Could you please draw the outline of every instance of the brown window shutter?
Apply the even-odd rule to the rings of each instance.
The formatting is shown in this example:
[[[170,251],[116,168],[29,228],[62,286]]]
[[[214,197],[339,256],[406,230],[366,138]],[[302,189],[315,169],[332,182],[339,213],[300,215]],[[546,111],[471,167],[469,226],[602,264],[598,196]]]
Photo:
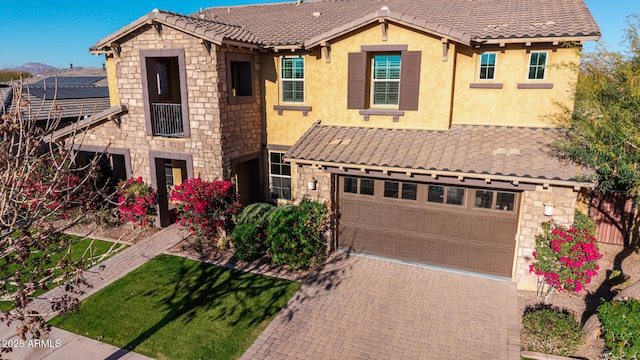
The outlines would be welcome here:
[[[348,109],[362,109],[366,108],[366,94],[367,72],[367,53],[362,52],[360,53],[348,53]]]
[[[421,51],[402,51],[401,70],[400,88],[399,109],[401,110],[418,110],[420,77],[421,57]]]

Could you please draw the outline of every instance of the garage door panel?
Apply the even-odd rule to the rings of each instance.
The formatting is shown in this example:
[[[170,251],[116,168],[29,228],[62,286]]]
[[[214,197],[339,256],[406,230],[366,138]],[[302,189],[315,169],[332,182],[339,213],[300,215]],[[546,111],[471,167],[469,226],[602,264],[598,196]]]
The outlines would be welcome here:
[[[338,247],[342,249],[433,265],[453,268],[507,277],[511,276],[517,226],[517,208],[512,212],[475,208],[472,204],[468,207],[427,201],[427,184],[418,184],[418,193],[426,196],[413,201],[339,193]],[[472,198],[474,189],[468,188],[466,197]]]
[[[494,249],[483,247],[478,247],[470,246],[470,253],[474,255],[469,258],[469,268],[477,271],[481,271],[486,273],[503,276],[511,273],[511,261],[507,260],[513,257],[513,253],[509,250],[501,249]]]
[[[499,244],[509,246],[514,243],[514,236],[517,225],[517,219],[510,219],[492,218],[484,216],[482,217],[472,217],[472,228],[470,234],[470,239],[490,244]]]
[[[465,217],[459,214],[455,214],[447,213],[447,223],[444,230],[440,235],[447,238],[457,239],[461,240],[468,239],[470,235],[470,229],[467,222]]]
[[[410,232],[419,233],[421,232],[422,224],[421,220],[422,218],[422,212],[420,209],[408,208],[400,208],[399,215],[400,215],[399,222],[399,228]]]
[[[425,209],[423,211],[422,222],[423,228],[423,232],[429,234],[442,234],[447,226],[447,219],[445,213],[438,211],[433,211]]]

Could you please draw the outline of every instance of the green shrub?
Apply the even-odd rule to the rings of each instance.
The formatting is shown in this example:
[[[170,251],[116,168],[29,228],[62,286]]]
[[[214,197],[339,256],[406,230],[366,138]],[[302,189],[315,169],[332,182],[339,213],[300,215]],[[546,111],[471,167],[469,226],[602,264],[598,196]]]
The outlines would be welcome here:
[[[524,350],[535,351],[550,354],[565,356],[569,356],[575,353],[581,344],[584,333],[577,320],[570,314],[567,311],[541,306],[534,308],[528,308],[523,316],[521,338],[521,345]]]
[[[605,338],[605,342],[608,349],[610,358],[619,359],[638,359],[640,356],[640,302],[632,298],[625,301],[613,301],[604,303],[598,307],[597,312],[603,328],[603,334]]]
[[[286,207],[275,211],[266,232],[266,244],[269,251],[269,255],[274,263],[288,265],[294,268],[306,268],[316,265],[323,261],[326,255],[326,245],[325,232],[327,228],[327,217],[328,211],[326,205],[305,198],[299,206]]]
[[[249,224],[253,224],[260,228],[265,229],[268,225],[271,216],[275,207],[268,203],[254,203],[244,207],[241,212],[237,215],[236,220],[236,225]]]
[[[595,224],[591,218],[586,214],[576,209],[574,217],[574,227],[579,230],[584,230],[588,231],[591,235],[595,236],[596,232],[596,228]]]
[[[263,235],[260,230],[255,224],[248,223],[236,226],[232,233],[232,239],[236,256],[241,260],[250,261],[259,257],[264,251]]]

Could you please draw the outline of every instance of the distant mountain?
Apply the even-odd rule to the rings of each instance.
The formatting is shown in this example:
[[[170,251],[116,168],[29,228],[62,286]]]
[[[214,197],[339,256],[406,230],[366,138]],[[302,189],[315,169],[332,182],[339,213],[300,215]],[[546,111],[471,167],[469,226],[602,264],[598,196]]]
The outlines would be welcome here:
[[[55,72],[59,69],[45,64],[39,63],[27,63],[23,65],[5,70],[9,70],[23,72],[27,72],[34,76],[38,75],[42,75]]]

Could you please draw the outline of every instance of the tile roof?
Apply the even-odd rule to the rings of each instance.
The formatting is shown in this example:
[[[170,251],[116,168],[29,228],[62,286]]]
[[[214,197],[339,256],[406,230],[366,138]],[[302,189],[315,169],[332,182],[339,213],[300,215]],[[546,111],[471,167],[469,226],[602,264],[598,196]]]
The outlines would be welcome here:
[[[450,130],[426,130],[328,126],[317,123],[306,132],[286,154],[286,158],[299,162],[314,162],[349,167],[380,167],[392,171],[404,172],[410,170],[427,173],[433,171],[484,176],[501,176],[514,177],[539,183],[549,180],[580,182],[591,173],[572,164],[556,158],[551,154],[550,143],[559,133],[559,129],[547,128],[532,128],[493,126],[453,125]]]
[[[287,46],[310,47],[317,45],[322,41],[352,30],[382,18],[397,22],[464,43],[507,40],[560,38],[565,40],[594,39],[600,37],[600,30],[583,0],[351,0],[314,0],[310,1],[247,5],[224,7],[212,7],[189,16],[162,10],[155,10],[97,42],[90,50],[98,53],[136,29],[153,21],[180,29],[217,44],[230,40],[265,47]]]
[[[12,86],[5,89],[5,106],[7,111],[17,104],[10,100],[15,96],[20,96],[22,100],[27,100],[28,105],[21,108],[23,115],[27,116],[32,120],[41,121],[59,117],[63,119],[74,120],[104,111],[110,107],[109,92],[106,77],[106,70],[94,68],[80,68],[69,70],[63,70],[53,74],[31,77],[23,81],[22,93],[19,92],[20,81],[13,82]]]
[[[208,19],[202,14],[196,14],[189,16],[173,12],[156,9],[97,42],[95,46],[90,49],[92,51],[99,51],[104,47],[142,26],[152,21],[179,29],[193,34],[217,44],[221,44],[222,40],[227,39],[256,45],[262,42],[242,25],[226,23],[220,21]]]
[[[591,37],[600,35],[600,31],[583,0],[427,0],[320,0],[310,1],[251,5],[228,7],[213,7],[193,15],[228,24],[240,25],[260,39],[264,39],[264,45],[302,45],[308,40],[352,23],[356,24],[366,18],[378,13],[384,5],[388,8],[390,17],[428,30],[446,33],[453,31],[456,37],[462,38],[466,35],[478,41],[497,39],[538,38],[555,37]]]

